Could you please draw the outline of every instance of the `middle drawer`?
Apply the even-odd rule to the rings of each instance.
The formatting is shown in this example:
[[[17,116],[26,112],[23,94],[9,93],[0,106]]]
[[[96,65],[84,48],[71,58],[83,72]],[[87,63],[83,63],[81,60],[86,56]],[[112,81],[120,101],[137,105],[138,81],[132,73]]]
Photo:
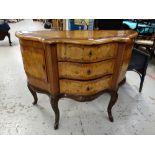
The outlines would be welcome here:
[[[64,62],[58,62],[59,72],[59,78],[75,79],[80,80],[88,80],[98,78],[103,76],[104,75],[112,74],[113,73],[114,63],[114,59],[110,59],[112,60],[108,60],[95,63],[85,64],[80,63]]]

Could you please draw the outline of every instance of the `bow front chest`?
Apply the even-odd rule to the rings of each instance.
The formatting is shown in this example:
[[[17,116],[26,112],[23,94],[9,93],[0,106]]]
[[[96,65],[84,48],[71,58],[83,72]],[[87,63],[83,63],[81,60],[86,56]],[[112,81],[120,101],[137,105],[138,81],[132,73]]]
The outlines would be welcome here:
[[[27,76],[28,82],[28,87],[34,98],[33,104],[36,104],[38,100],[36,92],[43,93],[49,95],[51,105],[55,113],[55,121],[54,128],[57,129],[59,124],[59,115],[58,100],[63,97],[68,97],[74,99],[78,101],[89,101],[94,99],[106,91],[110,93],[111,97],[107,110],[110,121],[113,121],[113,118],[111,110],[116,101],[118,97],[117,93],[120,82],[124,79],[125,75],[131,55],[134,39],[137,35],[136,31],[129,30],[117,31],[109,30],[107,31],[101,30],[97,31],[32,31],[34,32],[22,31],[16,32],[16,36],[19,38],[24,67]]]

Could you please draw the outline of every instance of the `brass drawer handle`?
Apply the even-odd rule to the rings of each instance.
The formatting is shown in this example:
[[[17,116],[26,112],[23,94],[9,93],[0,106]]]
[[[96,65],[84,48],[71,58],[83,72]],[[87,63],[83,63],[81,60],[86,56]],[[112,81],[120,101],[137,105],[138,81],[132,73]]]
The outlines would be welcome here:
[[[90,75],[91,74],[91,70],[89,70],[91,69],[87,70],[87,74]]]
[[[92,51],[90,51],[89,54],[90,58],[92,55]]]

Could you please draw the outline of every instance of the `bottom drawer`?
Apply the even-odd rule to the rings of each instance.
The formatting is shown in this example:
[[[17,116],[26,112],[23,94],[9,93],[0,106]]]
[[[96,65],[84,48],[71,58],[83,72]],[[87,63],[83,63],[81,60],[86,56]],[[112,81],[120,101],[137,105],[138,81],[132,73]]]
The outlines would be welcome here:
[[[95,94],[105,89],[107,89],[111,87],[112,77],[113,76],[107,76],[99,79],[88,81],[79,81],[63,79],[60,80],[60,93],[75,95],[90,95]]]

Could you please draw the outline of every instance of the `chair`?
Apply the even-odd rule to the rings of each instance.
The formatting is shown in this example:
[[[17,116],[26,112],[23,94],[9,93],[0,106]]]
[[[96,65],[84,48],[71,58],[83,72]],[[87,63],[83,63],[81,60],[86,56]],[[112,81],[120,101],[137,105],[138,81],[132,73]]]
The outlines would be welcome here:
[[[10,46],[12,45],[12,44],[9,31],[10,29],[9,25],[5,22],[1,20],[0,27],[0,40],[4,40],[6,36],[8,37]]]
[[[0,40],[4,40],[6,36],[8,37],[10,46],[12,46],[11,38],[10,37],[10,33],[9,32],[4,30],[0,30]]]
[[[150,57],[150,56],[147,51],[148,50],[142,49],[144,48],[139,48],[139,49],[134,47],[133,50],[130,62],[128,67],[128,71],[134,71],[138,73],[140,77],[140,81],[141,79],[140,83],[139,92],[143,91],[142,90],[145,77],[148,64]]]

